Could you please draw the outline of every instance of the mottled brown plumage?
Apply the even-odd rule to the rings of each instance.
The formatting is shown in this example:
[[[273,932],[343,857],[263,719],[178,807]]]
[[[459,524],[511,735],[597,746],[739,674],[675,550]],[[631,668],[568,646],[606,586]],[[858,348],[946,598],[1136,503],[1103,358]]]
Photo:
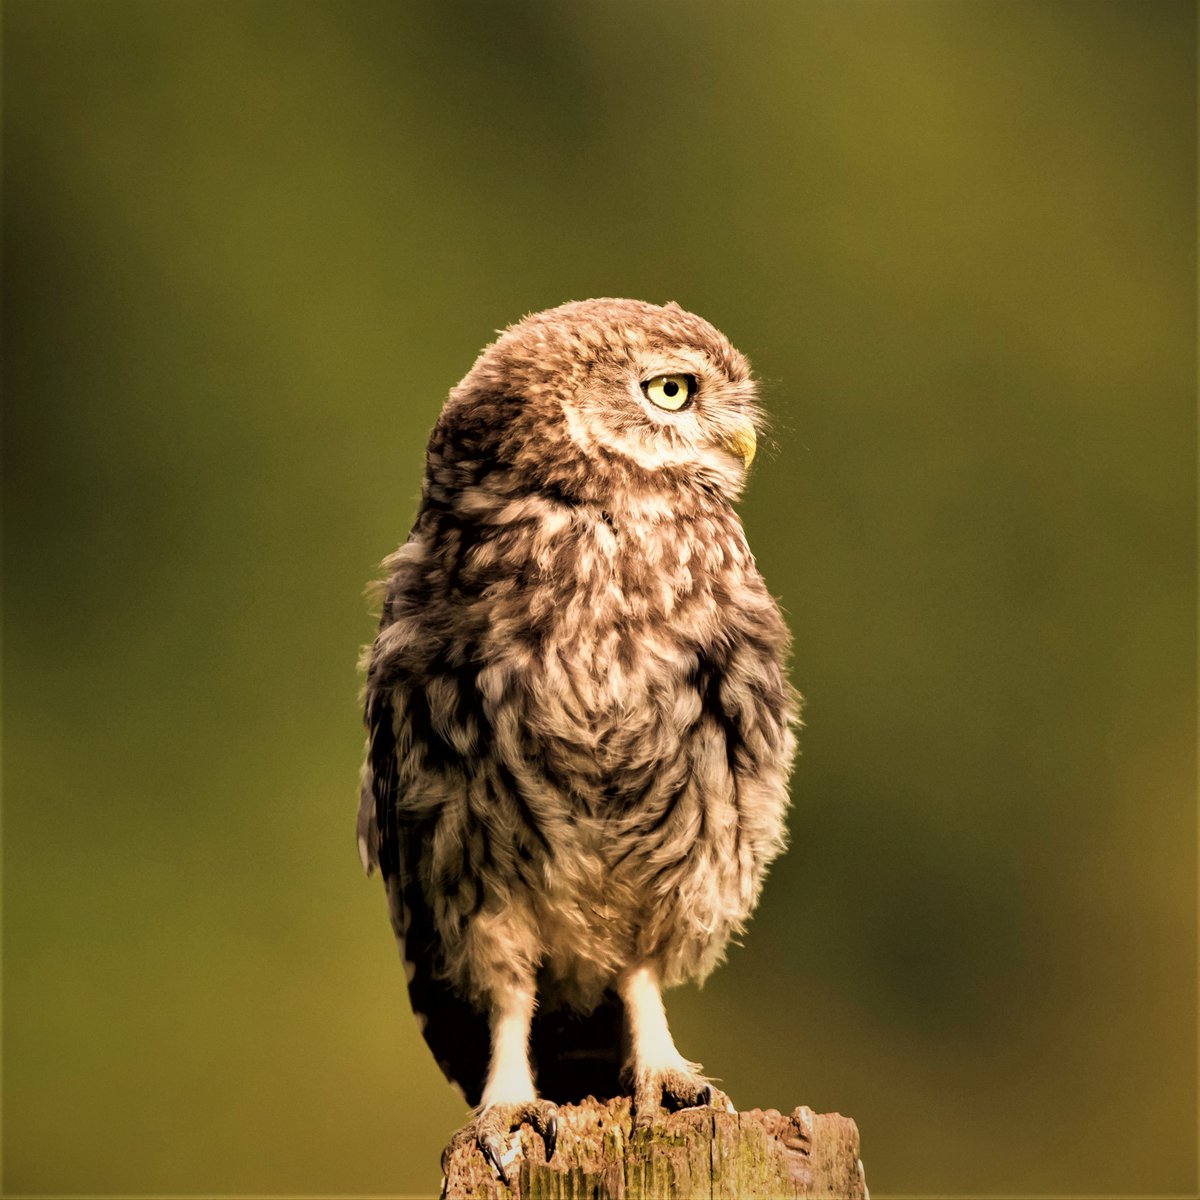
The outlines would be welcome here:
[[[358,827],[364,863],[381,869],[409,973],[412,1002],[434,1055],[481,1113],[467,1131],[495,1161],[509,1124],[529,1119],[553,1142],[553,1102],[631,1087],[641,1108],[704,1102],[711,1092],[670,1041],[658,988],[708,974],[755,906],[766,867],[782,848],[797,701],[784,676],[788,632],[756,568],[734,508],[754,446],[755,390],[746,361],[713,326],[676,306],[593,299],[527,317],[487,347],[447,401],[430,438],[420,507],[408,542],[389,558],[379,633],[367,656],[366,717],[369,735]],[[647,381],[665,377],[695,391],[677,412],[658,407]]]

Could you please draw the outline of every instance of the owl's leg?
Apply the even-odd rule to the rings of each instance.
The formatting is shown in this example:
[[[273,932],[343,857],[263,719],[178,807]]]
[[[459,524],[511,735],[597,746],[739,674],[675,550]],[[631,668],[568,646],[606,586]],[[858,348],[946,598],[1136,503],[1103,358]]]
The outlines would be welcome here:
[[[504,988],[495,994],[490,1015],[491,1055],[481,1103],[474,1119],[454,1136],[443,1155],[443,1162],[463,1144],[472,1144],[480,1149],[502,1183],[507,1183],[505,1167],[515,1152],[508,1148],[508,1135],[527,1123],[542,1137],[547,1161],[554,1155],[557,1139],[557,1106],[538,1097],[533,1082],[529,1051],[529,1038],[534,1006],[534,987],[529,983]]]
[[[733,1111],[728,1099],[702,1075],[700,1066],[685,1059],[676,1048],[667,1023],[657,972],[650,965],[642,965],[623,974],[618,982],[618,991],[625,1005],[630,1043],[630,1057],[627,1068],[637,1128],[645,1128],[652,1124],[660,1105],[675,1109],[710,1105]]]
[[[491,1055],[487,1077],[482,1097],[482,1107],[486,1108],[496,1104],[519,1104],[536,1099],[529,1054],[529,1038],[534,1008],[534,990],[531,984],[521,984],[501,989],[494,999],[490,1016]]]

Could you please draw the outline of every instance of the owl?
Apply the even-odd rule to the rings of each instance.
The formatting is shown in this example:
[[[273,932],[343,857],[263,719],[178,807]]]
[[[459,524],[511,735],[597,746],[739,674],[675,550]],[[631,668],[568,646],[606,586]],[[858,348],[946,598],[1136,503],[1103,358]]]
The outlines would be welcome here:
[[[789,632],[753,561],[735,506],[755,451],[760,415],[748,362],[715,327],[677,305],[594,298],[531,315],[501,333],[449,395],[429,439],[419,508],[408,540],[386,560],[379,633],[364,655],[367,740],[357,831],[364,867],[381,873],[415,1016],[442,1070],[476,1110],[455,1141],[476,1143],[501,1179],[507,1135],[528,1122],[555,1153],[557,1103],[629,1093],[638,1122],[647,1125],[659,1109],[729,1103],[674,1045],[662,1002],[662,988],[707,976],[754,909],[768,864],[782,851],[799,700],[786,679]]]

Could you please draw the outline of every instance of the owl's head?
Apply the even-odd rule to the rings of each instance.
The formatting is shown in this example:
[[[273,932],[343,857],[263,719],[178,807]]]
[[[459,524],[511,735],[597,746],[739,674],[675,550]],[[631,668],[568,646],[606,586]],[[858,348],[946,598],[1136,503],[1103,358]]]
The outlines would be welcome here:
[[[445,442],[457,430],[475,455],[485,454],[541,485],[580,500],[612,501],[623,493],[648,494],[695,488],[733,500],[740,492],[755,449],[759,416],[748,362],[712,324],[672,303],[662,306],[627,299],[594,299],[566,304],[531,316],[508,328],[482,352],[471,371],[452,392],[439,424]]]

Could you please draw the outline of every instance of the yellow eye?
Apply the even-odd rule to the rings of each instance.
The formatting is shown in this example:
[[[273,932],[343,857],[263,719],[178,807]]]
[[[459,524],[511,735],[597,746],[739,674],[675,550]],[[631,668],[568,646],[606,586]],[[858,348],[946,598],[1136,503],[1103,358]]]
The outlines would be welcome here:
[[[651,402],[664,410],[677,411],[685,406],[695,391],[695,381],[692,376],[678,374],[656,376],[642,383],[642,390]]]

